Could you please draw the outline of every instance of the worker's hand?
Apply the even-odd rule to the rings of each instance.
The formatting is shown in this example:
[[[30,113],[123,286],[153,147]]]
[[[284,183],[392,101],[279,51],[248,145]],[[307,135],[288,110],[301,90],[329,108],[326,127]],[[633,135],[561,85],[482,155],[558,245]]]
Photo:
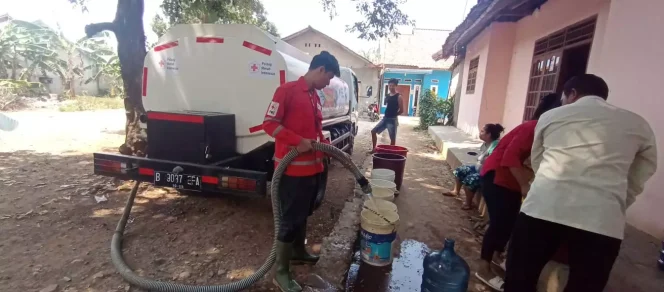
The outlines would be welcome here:
[[[527,195],[530,189],[530,185],[522,185],[521,188],[521,192],[523,197],[525,198]]]
[[[309,139],[302,138],[300,142],[296,148],[299,153],[303,153],[311,151],[313,149],[312,146],[313,140]]]

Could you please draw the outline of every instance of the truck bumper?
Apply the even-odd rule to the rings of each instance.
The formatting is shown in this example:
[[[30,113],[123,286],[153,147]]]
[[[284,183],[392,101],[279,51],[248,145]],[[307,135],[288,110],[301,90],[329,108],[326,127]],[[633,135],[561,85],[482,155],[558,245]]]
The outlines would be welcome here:
[[[169,187],[181,190],[210,193],[219,193],[246,196],[265,196],[267,188],[267,173],[262,172],[224,167],[146,158],[118,154],[94,153],[94,174],[113,177],[125,180],[133,180],[150,183],[156,186]]]

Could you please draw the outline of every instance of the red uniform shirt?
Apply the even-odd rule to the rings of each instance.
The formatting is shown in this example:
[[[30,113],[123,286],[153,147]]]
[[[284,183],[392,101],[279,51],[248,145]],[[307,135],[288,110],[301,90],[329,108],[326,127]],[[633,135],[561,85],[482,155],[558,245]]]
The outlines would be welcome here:
[[[484,175],[490,171],[495,170],[494,184],[519,192],[521,191],[520,185],[509,170],[510,167],[521,167],[526,159],[530,156],[532,146],[534,139],[535,128],[537,124],[536,120],[524,122],[524,123],[518,126],[501,138],[498,144],[490,156],[486,160],[482,166],[480,175]]]
[[[322,132],[322,108],[319,97],[315,91],[310,91],[306,82],[302,76],[297,81],[285,83],[278,87],[268,108],[262,125],[265,132],[275,138],[275,169],[284,156],[300,143],[301,139],[324,140]],[[288,167],[285,174],[291,176],[309,176],[317,174],[323,171],[323,153],[314,151],[300,154]]]

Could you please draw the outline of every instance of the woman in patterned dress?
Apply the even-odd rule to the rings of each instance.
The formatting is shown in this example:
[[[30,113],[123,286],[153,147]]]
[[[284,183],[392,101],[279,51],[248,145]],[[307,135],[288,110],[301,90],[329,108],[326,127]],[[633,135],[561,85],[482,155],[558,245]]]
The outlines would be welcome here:
[[[480,153],[478,157],[478,162],[474,165],[462,165],[454,170],[455,182],[454,190],[443,193],[443,195],[455,197],[459,195],[461,188],[463,187],[465,195],[465,201],[462,207],[463,210],[471,210],[474,208],[473,201],[474,197],[480,186],[480,179],[479,172],[484,161],[491,153],[498,143],[501,134],[504,130],[504,127],[499,124],[486,124],[482,129],[480,133],[480,139],[485,142],[480,149]]]

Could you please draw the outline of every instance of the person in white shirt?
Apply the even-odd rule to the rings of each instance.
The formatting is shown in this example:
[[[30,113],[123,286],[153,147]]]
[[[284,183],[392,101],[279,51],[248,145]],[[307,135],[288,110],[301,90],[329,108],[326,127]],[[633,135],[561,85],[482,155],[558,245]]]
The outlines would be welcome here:
[[[535,177],[530,187],[513,231],[507,257],[505,292],[534,292],[542,269],[562,244],[567,244],[570,270],[565,292],[599,292],[604,290],[624,236],[625,211],[642,191],[646,182],[655,173],[657,158],[655,136],[649,124],[639,115],[607,103],[609,89],[603,79],[594,75],[586,74],[571,79],[565,83],[562,100],[563,106],[545,113],[537,123],[531,155],[531,162]]]

